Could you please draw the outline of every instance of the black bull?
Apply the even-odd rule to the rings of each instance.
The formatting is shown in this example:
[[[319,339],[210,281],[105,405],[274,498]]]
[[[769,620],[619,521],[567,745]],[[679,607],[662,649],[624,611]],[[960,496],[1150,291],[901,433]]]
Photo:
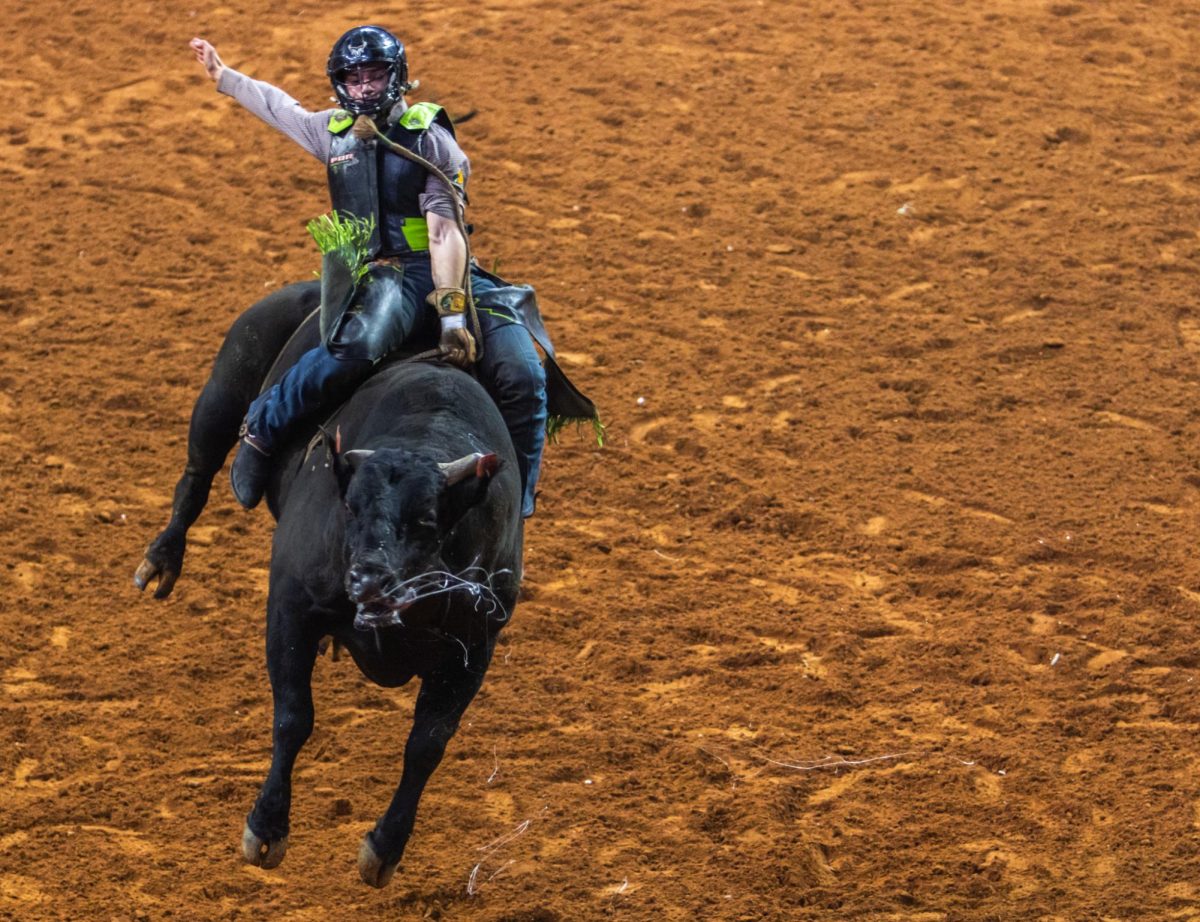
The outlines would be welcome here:
[[[294,442],[278,452],[266,500],[276,520],[267,608],[267,661],[274,701],[272,765],[246,823],[242,846],[246,861],[265,867],[276,867],[286,852],[293,764],[313,728],[311,673],[324,637],[333,636],[372,682],[393,687],[421,677],[400,783],[387,811],[362,841],[358,869],[367,884],[385,886],[397,867],[411,833],[420,795],[484,677],[500,630],[513,613],[520,579],[523,531],[518,467],[504,422],[484,390],[468,375],[440,364],[400,363],[379,370],[327,423],[340,432],[341,445]],[[149,547],[134,579],[141,590],[157,578],[156,598],[168,596],[181,570],[188,530],[204,507],[213,479],[236,440],[239,421],[282,347],[280,370],[316,341],[315,323],[309,323],[291,343],[289,337],[318,304],[315,284],[286,288],[248,309],[230,329],[191,418],[186,469],[176,488],[170,523]]]

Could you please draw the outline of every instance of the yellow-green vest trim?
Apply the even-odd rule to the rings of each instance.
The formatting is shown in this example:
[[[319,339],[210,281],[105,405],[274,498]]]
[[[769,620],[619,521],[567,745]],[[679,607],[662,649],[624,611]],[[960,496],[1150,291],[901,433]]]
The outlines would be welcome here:
[[[353,125],[355,119],[351,113],[343,110],[337,110],[332,115],[328,124],[328,132],[335,134],[340,133]]]
[[[428,129],[443,111],[443,107],[437,104],[429,102],[420,102],[411,106],[403,113],[398,122],[402,127],[410,130],[421,131]],[[352,114],[344,110],[337,110],[332,113],[326,129],[331,133],[339,134],[354,124],[355,118]],[[448,122],[448,116],[443,116],[444,120]]]
[[[431,102],[419,102],[408,108],[400,117],[399,123],[402,127],[412,130],[427,130],[444,107]]]
[[[426,217],[405,217],[401,227],[402,233],[409,247],[417,253],[429,250],[429,238],[428,223]]]

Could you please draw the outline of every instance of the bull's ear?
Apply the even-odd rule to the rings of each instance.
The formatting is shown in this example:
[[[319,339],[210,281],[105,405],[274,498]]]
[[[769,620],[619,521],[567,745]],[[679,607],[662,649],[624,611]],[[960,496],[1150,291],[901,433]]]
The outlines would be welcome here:
[[[353,469],[346,462],[341,454],[336,452],[331,452],[331,461],[334,474],[336,478],[340,499],[345,500],[350,480],[353,475]]]
[[[337,479],[340,497],[344,500],[352,477],[362,462],[372,454],[373,450],[354,450],[343,452],[338,451],[337,448],[340,443],[340,431],[331,452],[333,470]]]

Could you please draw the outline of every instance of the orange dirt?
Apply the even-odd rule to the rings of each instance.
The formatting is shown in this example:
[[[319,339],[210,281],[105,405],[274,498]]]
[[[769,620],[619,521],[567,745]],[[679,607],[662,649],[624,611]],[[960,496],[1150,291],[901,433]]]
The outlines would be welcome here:
[[[0,655],[0,917],[23,920],[173,919],[788,920],[1164,919],[1197,917],[1200,572],[1193,551],[1200,471],[1198,92],[1194,3],[1030,2],[524,2],[287,8],[47,0],[16,5],[1,38],[10,111],[0,135],[5,226],[0,383],[4,648]],[[327,208],[322,167],[214,92],[185,46],[194,33],[211,38],[229,63],[322,106],[324,54],[345,26],[366,20],[393,26],[408,42],[422,97],[477,114],[459,133],[472,158],[477,255],[535,286],[570,373],[602,405],[612,440],[603,451],[571,435],[549,451],[539,515],[529,524],[527,591],[480,696],[429,789],[401,873],[380,893],[357,882],[357,844],[394,789],[414,691],[375,689],[346,661],[317,664],[318,728],[297,765],[291,852],[273,873],[240,862],[239,831],[267,766],[271,715],[261,641],[270,520],[235,508],[224,475],[192,537],[185,573],[171,600],[158,604],[130,587],[143,548],[166,522],[192,402],[231,318],[271,288],[310,276],[318,263],[302,224]]]

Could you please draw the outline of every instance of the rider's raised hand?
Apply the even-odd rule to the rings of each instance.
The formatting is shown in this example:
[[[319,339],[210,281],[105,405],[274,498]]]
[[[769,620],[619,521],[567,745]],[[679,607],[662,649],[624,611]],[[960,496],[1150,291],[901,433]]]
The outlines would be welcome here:
[[[192,39],[189,44],[194,53],[197,60],[205,69],[211,80],[218,81],[225,67],[214,46],[204,39],[196,37]]]

